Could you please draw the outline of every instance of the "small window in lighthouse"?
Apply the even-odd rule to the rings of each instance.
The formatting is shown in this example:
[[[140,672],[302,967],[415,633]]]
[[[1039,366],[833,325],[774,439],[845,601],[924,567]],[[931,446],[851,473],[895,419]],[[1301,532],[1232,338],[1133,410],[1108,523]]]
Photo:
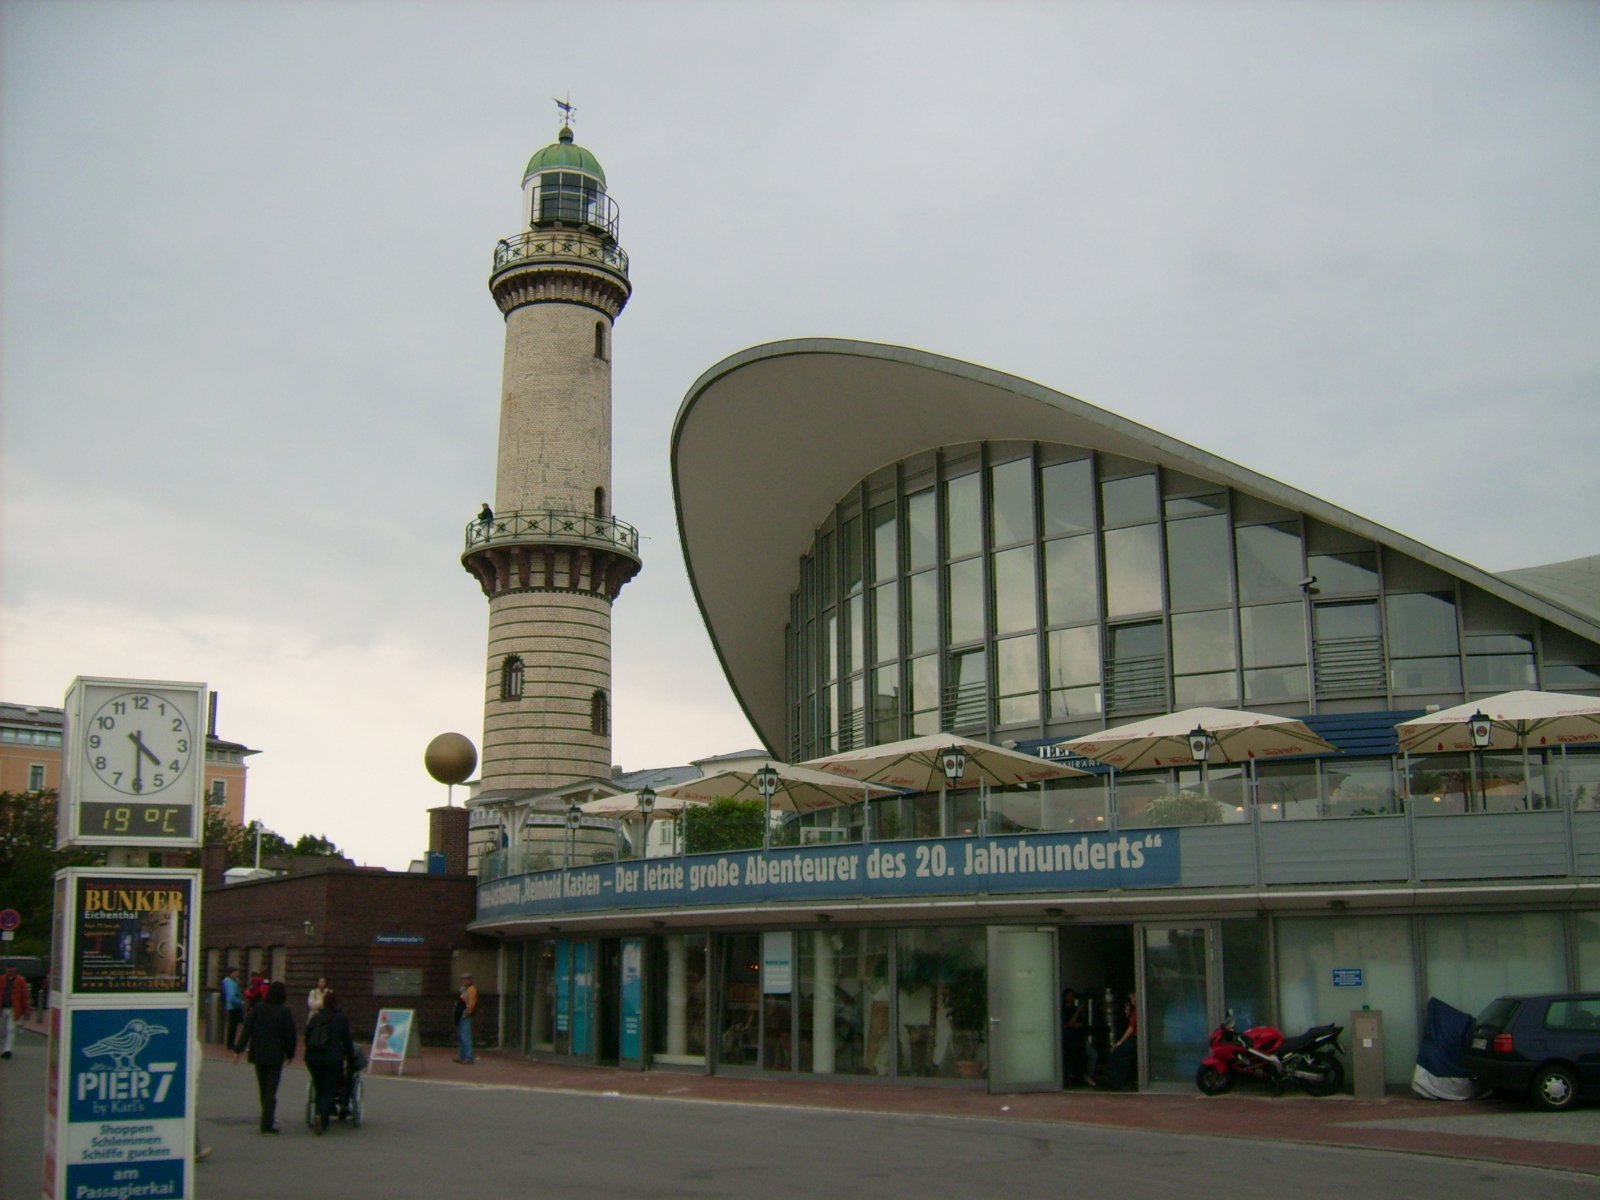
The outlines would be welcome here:
[[[609,736],[609,727],[608,700],[605,691],[597,688],[592,695],[591,704],[591,732],[596,736]]]
[[[605,507],[606,499],[605,489],[602,487],[596,487],[594,491],[594,516],[598,518],[603,518],[607,515]]]
[[[501,669],[500,698],[504,700],[520,699],[523,694],[524,664],[520,656],[510,655],[503,660]]]
[[[605,327],[603,322],[597,321],[594,328],[594,357],[603,360],[607,357],[606,352],[606,344]]]

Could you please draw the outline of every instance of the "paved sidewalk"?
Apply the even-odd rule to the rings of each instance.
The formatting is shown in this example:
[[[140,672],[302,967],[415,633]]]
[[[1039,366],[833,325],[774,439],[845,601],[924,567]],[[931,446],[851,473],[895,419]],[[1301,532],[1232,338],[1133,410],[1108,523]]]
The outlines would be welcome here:
[[[1111,1093],[1092,1089],[996,1096],[972,1087],[890,1084],[840,1079],[711,1076],[668,1068],[642,1072],[529,1060],[516,1055],[480,1050],[476,1064],[455,1064],[452,1049],[428,1047],[420,1064],[408,1061],[404,1077],[469,1086],[516,1087],[555,1092],[618,1094],[714,1104],[737,1104],[1073,1124],[1386,1150],[1579,1171],[1600,1176],[1600,1105],[1552,1115],[1498,1098],[1462,1103],[1427,1101],[1404,1092],[1376,1102],[1346,1096],[1318,1099],[1293,1093],[1278,1097],[1250,1087],[1216,1098],[1185,1090]],[[233,1056],[219,1045],[206,1046],[207,1058],[225,1062]],[[375,1069],[386,1076],[395,1072],[386,1066]]]
[[[425,1048],[421,1067],[409,1062],[404,1077],[467,1085],[528,1088],[560,1092],[618,1094],[717,1104],[743,1104],[1091,1125],[1188,1134],[1383,1149],[1600,1174],[1600,1105],[1565,1113],[1542,1113],[1500,1098],[1458,1103],[1425,1100],[1404,1092],[1380,1101],[1361,1101],[1347,1095],[1318,1100],[1298,1093],[1278,1097],[1245,1087],[1222,1097],[1205,1097],[1196,1091],[1110,1093],[1088,1088],[1046,1093],[995,1095],[970,1087],[902,1085],[807,1078],[714,1076],[662,1068],[644,1072],[528,1060],[520,1056],[480,1050],[475,1064],[455,1064],[450,1048]],[[220,1046],[209,1046],[209,1057],[230,1058]]]

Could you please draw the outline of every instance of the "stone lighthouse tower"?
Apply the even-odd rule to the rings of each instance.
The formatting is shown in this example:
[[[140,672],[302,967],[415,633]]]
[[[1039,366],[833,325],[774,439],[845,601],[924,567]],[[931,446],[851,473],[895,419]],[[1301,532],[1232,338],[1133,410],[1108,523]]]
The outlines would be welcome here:
[[[611,383],[614,323],[629,299],[628,260],[618,241],[619,217],[600,164],[564,124],[556,142],[534,153],[522,178],[524,230],[497,243],[489,286],[506,326],[494,505],[468,526],[462,564],[479,582],[490,603],[480,797],[487,798],[547,788],[611,774],[611,607],[621,589],[640,569],[637,530],[611,516]]]

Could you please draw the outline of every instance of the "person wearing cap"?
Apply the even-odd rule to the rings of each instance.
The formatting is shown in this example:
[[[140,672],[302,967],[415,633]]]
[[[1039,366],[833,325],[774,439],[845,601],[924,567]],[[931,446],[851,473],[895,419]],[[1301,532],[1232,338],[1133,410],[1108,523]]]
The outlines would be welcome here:
[[[463,973],[460,977],[461,987],[455,1004],[455,1020],[457,1028],[460,1053],[453,1061],[464,1064],[475,1063],[473,1043],[473,1021],[479,998],[471,973]]]

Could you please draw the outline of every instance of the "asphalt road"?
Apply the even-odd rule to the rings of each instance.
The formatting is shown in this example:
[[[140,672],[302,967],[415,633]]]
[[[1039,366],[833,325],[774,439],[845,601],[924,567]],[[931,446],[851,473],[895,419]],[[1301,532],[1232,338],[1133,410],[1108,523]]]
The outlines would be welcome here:
[[[1068,1125],[1028,1124],[962,1117],[861,1113],[568,1092],[413,1078],[374,1077],[368,1080],[363,1128],[336,1127],[319,1139],[304,1125],[305,1072],[286,1071],[279,1112],[282,1136],[257,1133],[254,1075],[248,1065],[205,1063],[200,1092],[201,1135],[214,1152],[195,1172],[199,1200],[441,1200],[446,1197],[608,1197],[783,1200],[837,1196],[885,1200],[1004,1195],[1010,1200],[1077,1198],[1253,1198],[1447,1197],[1451,1200],[1595,1197],[1594,1176],[1410,1154]],[[14,1200],[39,1195],[44,1045],[38,1034],[19,1034],[17,1056],[0,1066],[0,1198]]]

